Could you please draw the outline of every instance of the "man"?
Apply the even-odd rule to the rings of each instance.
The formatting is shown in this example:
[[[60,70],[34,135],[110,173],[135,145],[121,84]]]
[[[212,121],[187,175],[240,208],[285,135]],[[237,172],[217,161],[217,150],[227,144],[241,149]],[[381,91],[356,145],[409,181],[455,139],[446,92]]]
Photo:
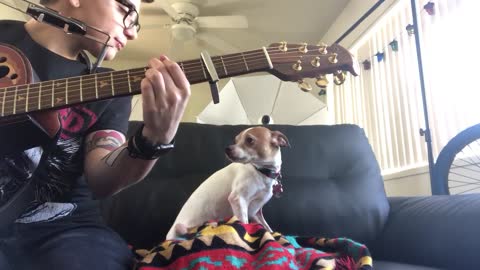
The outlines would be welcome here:
[[[59,110],[61,126],[57,143],[49,155],[44,166],[36,172],[40,181],[35,181],[36,203],[9,227],[9,235],[0,235],[0,269],[128,269],[132,262],[132,255],[125,242],[102,223],[96,199],[112,195],[144,178],[153,166],[160,155],[164,154],[163,146],[171,147],[190,95],[190,84],[177,64],[162,55],[149,61],[149,67],[141,84],[144,125],[133,138],[125,138],[130,110],[130,97],[117,98],[85,104]],[[0,43],[8,43],[20,49],[29,59],[38,76],[42,81],[88,74],[88,63],[81,51],[87,51],[96,57],[101,53],[103,44],[75,35],[66,35],[62,30],[34,20],[24,23],[9,21],[0,22]],[[127,41],[137,39],[140,0],[42,0],[41,4],[58,11],[66,17],[73,17],[109,34],[111,38],[105,60],[111,60],[126,46]]]

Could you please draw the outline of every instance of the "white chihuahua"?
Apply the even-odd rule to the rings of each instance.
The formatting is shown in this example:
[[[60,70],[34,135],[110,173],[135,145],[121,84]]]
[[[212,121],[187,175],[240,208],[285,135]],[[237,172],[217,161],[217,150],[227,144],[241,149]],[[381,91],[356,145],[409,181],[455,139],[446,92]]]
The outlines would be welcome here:
[[[225,150],[226,156],[233,162],[213,174],[202,183],[192,194],[183,206],[167,235],[166,240],[172,240],[187,233],[187,228],[199,226],[209,221],[223,219],[234,215],[243,223],[248,223],[250,219],[264,226],[266,230],[272,231],[262,215],[262,207],[269,201],[273,194],[277,195],[282,191],[280,182],[281,156],[280,147],[290,146],[287,137],[279,131],[273,131],[261,126],[246,129],[235,137],[235,144],[228,146]]]

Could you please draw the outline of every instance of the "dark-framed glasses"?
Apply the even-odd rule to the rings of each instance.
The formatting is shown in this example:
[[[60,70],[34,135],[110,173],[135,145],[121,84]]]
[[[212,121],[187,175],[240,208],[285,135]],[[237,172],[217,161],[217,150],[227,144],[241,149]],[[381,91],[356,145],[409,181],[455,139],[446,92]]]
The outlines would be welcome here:
[[[123,19],[124,26],[126,29],[130,29],[135,28],[137,32],[139,32],[141,27],[139,21],[139,15],[134,5],[127,0],[114,0],[117,2],[121,4],[126,7],[127,7],[127,11]]]

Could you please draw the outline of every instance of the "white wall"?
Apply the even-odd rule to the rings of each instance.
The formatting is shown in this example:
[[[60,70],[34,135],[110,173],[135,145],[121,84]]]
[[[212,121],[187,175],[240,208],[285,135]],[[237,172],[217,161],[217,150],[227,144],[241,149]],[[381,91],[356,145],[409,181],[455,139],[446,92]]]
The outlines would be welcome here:
[[[322,41],[328,44],[330,44],[334,42],[343,34],[373,6],[377,3],[378,0],[351,0],[344,10],[323,37]],[[339,44],[345,47],[349,48],[363,33],[367,31],[374,22],[383,15],[383,13],[391,7],[391,5],[399,0],[386,0],[372,13],[352,32]]]
[[[430,178],[429,174],[428,165],[426,165],[421,167],[407,170],[401,172],[389,174],[384,174],[384,183],[386,192],[388,196],[426,196],[431,195],[431,189]]]

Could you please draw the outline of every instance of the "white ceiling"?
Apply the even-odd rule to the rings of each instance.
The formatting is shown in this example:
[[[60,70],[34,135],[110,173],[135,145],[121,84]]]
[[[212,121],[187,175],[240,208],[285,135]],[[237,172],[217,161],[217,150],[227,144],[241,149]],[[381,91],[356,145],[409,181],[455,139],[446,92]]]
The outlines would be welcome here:
[[[144,62],[151,57],[167,51],[175,60],[184,60],[198,58],[201,50],[206,49],[213,55],[229,53],[259,48],[274,42],[284,41],[295,42],[306,42],[312,44],[317,44],[350,0],[217,0],[203,0],[204,5],[200,7],[200,16],[213,16],[242,15],[246,16],[248,23],[248,29],[225,29],[217,28],[199,29],[198,34],[203,35],[208,34],[212,44],[218,44],[221,49],[200,40],[188,41],[171,48],[170,29],[164,25],[172,23],[169,16],[162,9],[157,0],[150,4],[144,3],[142,7],[140,18],[142,29],[138,39],[130,43],[119,59],[139,60]],[[190,1],[199,2],[199,0],[179,0],[183,1]]]

